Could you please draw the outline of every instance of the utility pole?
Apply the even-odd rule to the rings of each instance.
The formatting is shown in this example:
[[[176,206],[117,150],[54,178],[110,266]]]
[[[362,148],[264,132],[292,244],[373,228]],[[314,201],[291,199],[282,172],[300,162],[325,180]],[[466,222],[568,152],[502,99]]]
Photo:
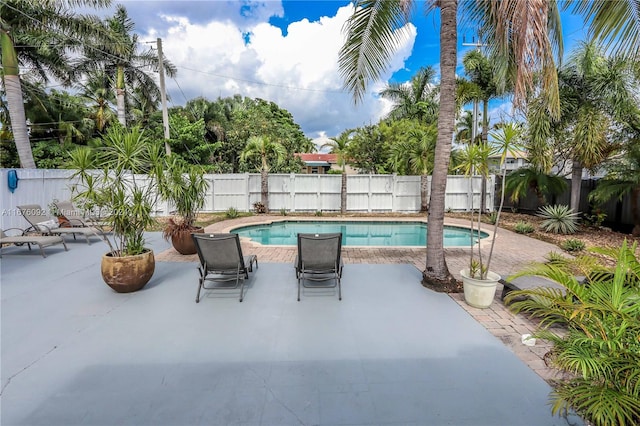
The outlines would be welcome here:
[[[171,150],[168,141],[170,137],[168,114],[165,84],[164,65],[163,61],[162,40],[161,38],[157,38],[156,44],[157,44],[158,55],[159,69],[159,76],[161,97],[162,111],[163,122],[165,143],[165,151],[167,155],[171,155]]]
[[[478,129],[478,125],[479,105],[478,100],[474,100],[473,105],[473,115],[472,132],[472,136],[471,143],[475,143],[475,140],[477,136]],[[474,36],[471,43],[466,43],[463,38],[462,46],[475,46],[478,51],[480,50],[480,47],[485,46],[480,40],[480,38],[476,41]]]
[[[473,103],[472,128],[471,143],[475,144],[478,132],[478,126],[479,104],[478,100],[474,99]],[[486,211],[486,180],[483,175],[481,186],[481,194],[480,211]],[[475,46],[476,50],[480,51],[480,47],[485,46],[481,41],[479,37],[477,41],[476,41],[474,36],[471,43],[466,43],[463,37],[462,46]],[[470,197],[473,197],[473,190],[474,189],[470,188]],[[472,202],[470,205],[472,206]]]

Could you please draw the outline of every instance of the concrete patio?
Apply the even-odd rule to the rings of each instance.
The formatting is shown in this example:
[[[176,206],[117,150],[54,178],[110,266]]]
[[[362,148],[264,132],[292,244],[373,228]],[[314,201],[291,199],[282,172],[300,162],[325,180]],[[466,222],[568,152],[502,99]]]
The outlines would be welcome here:
[[[236,425],[566,425],[566,419],[551,416],[548,400],[551,387],[511,349],[461,306],[460,297],[430,291],[420,286],[421,271],[409,262],[382,264],[345,261],[342,302],[332,290],[305,290],[301,302],[296,302],[296,282],[292,264],[284,261],[273,262],[266,253],[259,254],[259,269],[250,276],[243,303],[238,303],[237,292],[210,292],[196,305],[197,270],[193,261],[172,262],[168,244],[155,232],[148,239],[159,259],[153,279],[140,293],[116,294],[102,282],[99,265],[105,244],[68,241],[69,253],[60,246],[47,248],[47,258],[24,248],[6,249],[1,260],[2,370],[1,425]]]

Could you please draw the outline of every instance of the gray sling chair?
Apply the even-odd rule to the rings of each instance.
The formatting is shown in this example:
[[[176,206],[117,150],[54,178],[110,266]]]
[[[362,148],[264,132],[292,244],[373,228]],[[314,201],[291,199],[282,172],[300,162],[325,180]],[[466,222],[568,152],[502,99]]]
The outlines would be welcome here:
[[[92,235],[100,238],[104,238],[103,232],[95,227],[58,227],[57,221],[51,218],[46,210],[42,209],[40,205],[34,204],[28,205],[16,206],[21,212],[23,217],[28,221],[31,226],[25,230],[25,233],[39,233],[43,235],[56,235],[60,236],[69,235],[73,235],[75,240],[77,234],[83,235],[86,238],[87,244],[91,244],[89,239]]]
[[[22,229],[18,228],[11,228],[4,230],[0,230],[0,247],[4,247],[5,243],[9,245],[13,244],[18,246],[26,244],[29,250],[31,250],[31,245],[36,245],[39,247],[42,257],[46,257],[44,247],[58,244],[62,244],[65,250],[68,251],[66,244],[61,236],[26,235]],[[9,235],[5,234],[5,231],[19,231],[21,235]],[[0,257],[2,257],[1,248],[0,249]]]
[[[343,266],[341,255],[341,249],[342,233],[332,233],[328,234],[298,234],[297,239],[298,254],[295,261],[296,277],[298,281],[298,301],[300,301],[301,286],[307,288],[333,288],[337,287],[339,300],[341,300],[341,278]],[[334,282],[326,285],[309,284],[309,285],[304,284],[306,280],[311,281],[327,281],[334,280]]]
[[[195,244],[200,263],[198,269],[200,274],[196,302],[199,303],[201,290],[234,289],[240,287],[240,296],[239,301],[243,302],[244,281],[249,278],[249,272],[253,272],[253,264],[258,267],[257,255],[243,255],[238,234],[214,234],[192,233],[192,237]],[[222,283],[234,283],[226,285],[220,285],[209,287],[204,286],[206,281]]]

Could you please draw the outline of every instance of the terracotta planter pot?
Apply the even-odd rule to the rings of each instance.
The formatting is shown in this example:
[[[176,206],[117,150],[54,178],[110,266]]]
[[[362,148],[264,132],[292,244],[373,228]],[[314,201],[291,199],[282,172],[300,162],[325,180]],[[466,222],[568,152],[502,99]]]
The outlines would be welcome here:
[[[191,255],[197,253],[196,248],[190,233],[204,233],[204,228],[200,227],[193,228],[194,229],[182,232],[171,237],[172,245],[176,251],[183,255]]]
[[[483,280],[470,277],[468,268],[459,272],[462,276],[463,280],[464,295],[466,303],[474,307],[483,309],[489,307],[493,301],[496,291],[497,285],[501,277],[498,274],[488,271],[487,278]]]
[[[140,255],[118,257],[114,256],[110,253],[105,254],[102,259],[101,268],[103,279],[113,290],[119,293],[127,293],[137,291],[143,288],[151,278],[155,269],[155,262],[153,250],[149,249]]]

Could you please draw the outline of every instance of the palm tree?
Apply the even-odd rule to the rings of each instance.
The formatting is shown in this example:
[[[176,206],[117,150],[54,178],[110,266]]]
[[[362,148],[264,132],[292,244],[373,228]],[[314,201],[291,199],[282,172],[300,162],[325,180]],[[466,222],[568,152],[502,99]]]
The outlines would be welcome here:
[[[115,98],[113,93],[109,88],[109,84],[107,80],[107,76],[103,73],[90,73],[86,82],[77,85],[81,95],[88,104],[92,111],[90,117],[94,120],[96,130],[101,133],[104,131],[106,126],[114,120],[115,114],[111,106]]]
[[[511,201],[516,202],[527,195],[530,190],[533,191],[538,199],[539,206],[543,206],[547,203],[546,194],[558,195],[565,191],[567,185],[564,179],[559,176],[546,173],[535,166],[532,165],[520,168],[507,175],[504,181],[505,190],[511,194]]]
[[[320,147],[330,147],[331,151],[330,152],[337,155],[338,164],[342,167],[341,185],[341,214],[345,214],[347,201],[346,199],[347,195],[347,179],[345,167],[348,154],[348,148],[352,135],[355,131],[355,129],[349,129],[342,132],[338,137],[332,138],[330,142],[325,143]]]
[[[104,72],[108,77],[116,96],[118,120],[122,126],[126,126],[127,117],[126,98],[125,94],[128,86],[132,97],[133,89],[138,88],[138,95],[145,97],[145,105],[157,105],[160,98],[160,90],[150,71],[157,72],[162,65],[165,74],[169,77],[175,77],[178,69],[166,59],[160,65],[157,53],[150,48],[143,52],[138,52],[138,34],[132,34],[135,26],[134,22],[130,19],[124,6],[119,5],[114,15],[106,20],[104,25],[110,33],[112,38],[118,40],[117,43],[106,43],[96,46],[86,46],[83,57],[78,60],[74,65],[78,74],[94,72]],[[139,98],[137,103],[141,103]]]
[[[436,74],[436,70],[431,66],[426,67],[422,67],[411,79],[409,83],[390,83],[379,93],[381,97],[388,99],[394,102],[394,106],[386,117],[394,120],[406,118],[415,119],[424,124],[435,123],[437,118],[438,104],[438,91],[434,81]]]
[[[637,85],[628,62],[617,58],[607,58],[598,44],[592,41],[579,44],[578,48],[572,52],[568,62],[558,71],[561,97],[561,113],[559,118],[555,120],[547,115],[538,111],[539,103],[533,102],[530,111],[530,121],[536,132],[532,134],[532,140],[538,145],[544,144],[546,139],[555,140],[564,157],[572,158],[571,192],[571,208],[575,211],[579,210],[582,176],[584,167],[592,171],[610,156],[615,147],[611,142],[613,134],[619,126],[619,120],[624,118],[627,112],[634,108],[635,101],[633,93]]]
[[[107,38],[96,17],[75,14],[70,7],[82,6],[92,8],[104,7],[110,5],[110,0],[52,0],[35,2],[30,0],[8,0],[0,3],[0,45],[2,54],[3,80],[13,135],[20,160],[21,168],[35,168],[25,117],[22,82],[20,76],[20,66],[35,70],[32,76],[45,83],[52,76],[63,82],[68,82],[69,69],[67,53],[80,50],[79,39],[88,44],[93,36]]]
[[[496,59],[500,57],[506,71],[513,71],[516,105],[522,105],[526,95],[533,86],[532,72],[541,68],[545,71],[543,81],[546,91],[553,94],[555,88],[555,99],[557,104],[557,88],[554,84],[555,73],[549,74],[549,69],[554,70],[552,48],[546,29],[551,26],[557,30],[559,21],[555,4],[550,7],[541,7],[536,3],[507,0],[500,2],[465,2],[465,6],[472,7],[471,16],[486,29],[486,40],[494,47]],[[425,283],[447,283],[451,278],[444,256],[443,237],[446,182],[455,124],[456,110],[457,16],[458,0],[442,0],[429,3],[429,12],[439,5],[440,11],[440,56],[441,72],[440,101],[438,117],[438,135],[435,152],[435,165],[432,178],[428,218],[428,237],[426,267],[423,275]],[[346,87],[353,95],[356,102],[362,99],[368,83],[377,79],[388,64],[394,51],[404,36],[414,2],[409,0],[360,0],[355,2],[354,14],[345,24],[346,40],[339,54],[339,65]],[[552,103],[551,111],[558,111]],[[553,35],[560,37],[561,33],[557,31]]]
[[[265,137],[253,136],[248,139],[247,144],[241,153],[240,160],[244,162],[252,160],[259,159],[259,169],[261,173],[261,201],[267,212],[269,211],[268,194],[268,182],[269,160],[275,160],[276,163],[280,163],[286,156],[286,150],[280,143],[272,141]]]
[[[472,138],[473,120],[473,113],[467,110],[463,112],[463,113],[460,119],[456,123],[455,141],[459,143],[471,143]]]
[[[433,171],[434,165],[434,154],[436,146],[437,134],[437,129],[435,125],[424,128],[418,128],[411,131],[404,140],[391,146],[391,160],[394,166],[395,170],[403,173],[420,175],[421,211],[425,212],[428,211],[428,175]]]

